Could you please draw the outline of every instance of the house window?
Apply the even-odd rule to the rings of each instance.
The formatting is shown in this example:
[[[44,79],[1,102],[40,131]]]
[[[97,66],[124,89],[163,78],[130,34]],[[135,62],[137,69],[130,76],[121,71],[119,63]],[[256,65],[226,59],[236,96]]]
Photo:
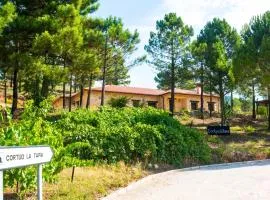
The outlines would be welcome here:
[[[73,106],[75,107],[79,107],[80,103],[80,101],[73,101]]]
[[[191,101],[191,110],[198,110],[198,101]]]
[[[215,111],[215,102],[208,102],[208,110],[211,111]]]
[[[157,102],[155,101],[148,101],[148,106],[155,107],[156,109],[157,105]]]
[[[140,105],[140,100],[132,100],[133,106],[134,107],[139,107]]]

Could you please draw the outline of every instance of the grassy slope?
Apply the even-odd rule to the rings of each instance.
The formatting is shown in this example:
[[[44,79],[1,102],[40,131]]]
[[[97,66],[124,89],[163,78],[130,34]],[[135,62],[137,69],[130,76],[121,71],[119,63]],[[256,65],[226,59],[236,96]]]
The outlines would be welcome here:
[[[231,136],[207,136],[209,145],[212,150],[212,163],[216,163],[233,162],[253,160],[266,159],[270,159],[270,132],[266,130],[267,128],[266,120],[261,119],[257,120],[253,120],[248,116],[242,116],[233,118],[230,122]],[[185,118],[184,121],[180,119],[181,122],[188,125],[193,124],[191,125],[201,130],[206,135],[206,131],[205,129],[207,125],[216,125],[219,123],[220,119],[217,118],[202,120],[191,118]]]
[[[75,168],[75,174],[73,183],[71,183],[71,177],[72,169],[67,169],[63,170],[59,176],[59,182],[56,184],[45,184],[44,195],[45,195],[44,199],[61,200],[75,200],[85,199],[89,200],[93,199],[97,199],[107,194],[111,191],[121,187],[127,186],[131,182],[139,179],[147,175],[146,171],[142,170],[141,165],[133,166],[128,166],[122,163],[117,164],[117,165],[88,167],[86,168]]]

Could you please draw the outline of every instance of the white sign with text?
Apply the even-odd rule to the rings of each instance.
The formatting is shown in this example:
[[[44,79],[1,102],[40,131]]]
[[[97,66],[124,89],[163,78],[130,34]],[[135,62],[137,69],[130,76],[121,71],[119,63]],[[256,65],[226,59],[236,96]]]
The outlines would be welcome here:
[[[48,146],[30,146],[28,147],[0,147],[0,170],[4,170],[8,169],[21,167],[38,164],[46,163],[50,161],[53,155],[53,153],[50,147]]]

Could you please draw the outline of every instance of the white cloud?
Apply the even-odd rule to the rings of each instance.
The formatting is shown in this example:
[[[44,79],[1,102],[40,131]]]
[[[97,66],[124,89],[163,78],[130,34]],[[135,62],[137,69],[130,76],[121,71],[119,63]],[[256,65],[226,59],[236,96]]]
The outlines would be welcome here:
[[[270,0],[162,0],[163,2],[162,6],[165,12],[175,12],[182,17],[184,22],[191,25],[196,29],[202,29],[206,22],[211,20],[215,17],[224,18],[233,26],[239,30],[241,29],[244,24],[249,22],[252,17],[256,15],[261,14],[270,9]]]

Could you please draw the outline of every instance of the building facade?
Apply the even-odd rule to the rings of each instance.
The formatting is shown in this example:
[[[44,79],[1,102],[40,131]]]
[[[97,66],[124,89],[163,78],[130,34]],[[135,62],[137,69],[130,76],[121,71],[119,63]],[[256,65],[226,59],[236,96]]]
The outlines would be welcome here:
[[[124,96],[128,98],[129,100],[128,106],[132,106],[136,107],[143,104],[144,105],[151,106],[169,111],[170,105],[170,100],[171,94],[170,90],[167,91],[155,89],[140,88],[123,86],[107,85],[105,88],[105,106],[111,98],[116,98]],[[186,110],[191,111],[200,109],[200,101],[201,89],[198,85],[195,90],[191,90],[175,89],[175,113],[179,112],[182,110]],[[211,95],[204,92],[204,110],[209,112],[211,108],[215,112],[220,112],[220,99],[218,95]],[[96,88],[92,88],[90,98],[90,108],[94,109],[99,107],[101,102],[101,96],[102,90],[101,86]],[[80,93],[72,94],[71,100],[72,102],[72,107],[80,107]],[[53,104],[55,109],[59,109],[63,108],[63,97],[58,97]],[[88,89],[85,87],[83,95],[82,107],[86,107],[87,100],[88,96]],[[66,105],[68,107],[70,98],[66,95]]]

